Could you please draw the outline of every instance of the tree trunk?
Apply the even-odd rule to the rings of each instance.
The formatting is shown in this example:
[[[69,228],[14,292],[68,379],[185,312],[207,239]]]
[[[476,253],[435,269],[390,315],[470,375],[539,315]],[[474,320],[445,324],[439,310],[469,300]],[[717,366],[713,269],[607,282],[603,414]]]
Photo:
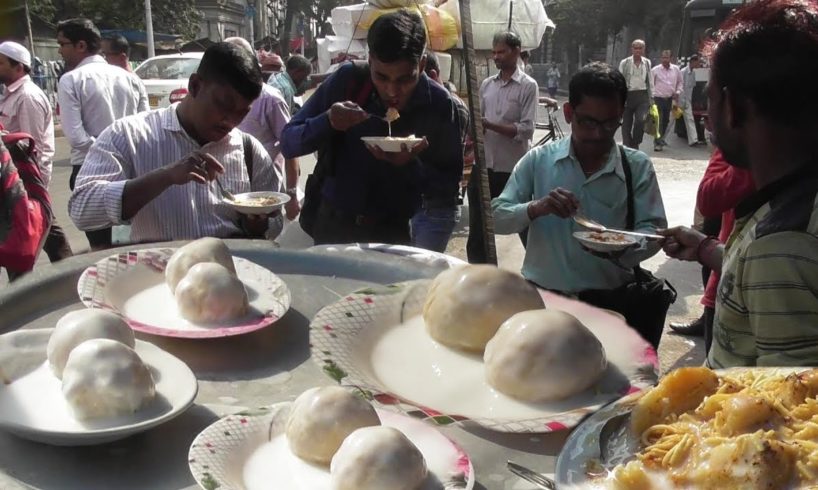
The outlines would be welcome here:
[[[280,33],[280,49],[282,58],[286,59],[289,55],[290,42],[292,37],[292,27],[296,12],[296,0],[288,0],[285,13],[284,25]]]

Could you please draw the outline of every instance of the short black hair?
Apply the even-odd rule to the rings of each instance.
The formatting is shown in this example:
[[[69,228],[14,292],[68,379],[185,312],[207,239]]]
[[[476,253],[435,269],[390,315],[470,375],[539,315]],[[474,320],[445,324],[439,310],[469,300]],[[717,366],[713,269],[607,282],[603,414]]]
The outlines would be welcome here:
[[[75,44],[81,41],[85,42],[89,53],[95,54],[99,52],[100,48],[101,38],[100,32],[91,20],[84,18],[74,18],[57,23],[57,34],[61,33],[66,38],[70,41]]]
[[[287,59],[285,67],[287,71],[295,71],[301,69],[306,70],[310,74],[312,70],[312,65],[310,61],[305,57],[300,55],[292,55]]]
[[[386,63],[390,63],[398,61],[408,61],[418,65],[425,50],[426,42],[426,30],[422,19],[418,14],[405,9],[400,10],[383,15],[377,18],[370,28],[367,35],[367,42],[370,54],[375,56],[379,60]]]
[[[711,64],[712,70],[711,83],[753,103],[761,117],[789,127],[814,127],[818,104],[815,94],[815,81],[818,77],[818,6],[814,1],[806,2],[799,0],[758,0],[739,7],[723,24],[714,41],[706,49],[712,55]]]
[[[521,48],[521,40],[520,36],[516,33],[512,31],[501,31],[494,34],[493,39],[492,45],[495,46],[502,43],[513,49],[516,48]]]
[[[588,96],[606,98],[618,98],[619,102],[624,106],[627,96],[627,83],[622,73],[605,63],[599,62],[592,62],[581,68],[571,79],[569,85],[569,104],[575,108],[582,102],[583,97]]]
[[[17,67],[18,65],[22,65],[23,69],[26,74],[30,74],[31,72],[31,68],[13,59],[7,57],[7,58],[11,67]]]
[[[520,57],[524,60],[526,60],[530,58],[530,54],[529,51],[523,51],[520,53]]]
[[[117,54],[123,54],[129,57],[131,50],[130,45],[128,41],[124,36],[120,35],[109,35],[102,38],[108,42],[110,47],[111,51]]]
[[[263,82],[262,75],[256,58],[245,49],[232,43],[218,42],[206,49],[197,70],[198,76],[205,81],[214,82],[228,85],[234,89],[241,95],[250,100],[254,100],[261,94]]]
[[[440,73],[440,69],[438,57],[433,51],[426,52],[426,62],[424,71],[428,74],[433,70]]]

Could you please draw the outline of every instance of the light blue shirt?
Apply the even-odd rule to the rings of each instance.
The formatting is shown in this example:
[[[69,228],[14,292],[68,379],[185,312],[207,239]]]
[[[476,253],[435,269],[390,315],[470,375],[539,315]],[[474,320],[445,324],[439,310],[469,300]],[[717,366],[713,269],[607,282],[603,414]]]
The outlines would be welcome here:
[[[285,101],[291,115],[292,116],[294,104],[293,104],[296,93],[296,88],[289,74],[285,71],[270,77],[268,84],[279,90]]]
[[[529,202],[545,197],[558,186],[570,191],[579,199],[581,212],[587,217],[611,228],[625,229],[627,216],[627,188],[618,147],[613,147],[607,162],[602,169],[586,179],[581,167],[574,154],[570,136],[550,144],[532,149],[516,165],[504,190],[492,203],[496,232],[500,234],[515,234],[529,226],[527,249],[522,270],[524,277],[545,288],[573,294],[588,289],[613,289],[633,280],[632,268],[658,251],[660,247],[656,242],[640,242],[639,247],[630,250],[616,261],[600,258],[586,252],[572,236],[573,232],[582,230],[573,220],[551,215],[540,217],[532,222],[527,215]],[[639,151],[625,148],[633,179],[635,230],[649,232],[668,226],[663,203],[653,166],[647,155]]]

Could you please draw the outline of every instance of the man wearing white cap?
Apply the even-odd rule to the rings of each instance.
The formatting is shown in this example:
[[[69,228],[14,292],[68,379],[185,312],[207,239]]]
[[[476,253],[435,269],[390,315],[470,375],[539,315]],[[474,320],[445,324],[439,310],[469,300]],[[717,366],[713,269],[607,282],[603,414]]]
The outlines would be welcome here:
[[[34,139],[38,154],[38,163],[46,188],[51,178],[55,141],[52,111],[50,103],[46,95],[32,80],[29,74],[31,70],[31,56],[26,48],[15,42],[8,41],[0,44],[0,82],[6,86],[6,91],[0,101],[0,124],[5,130],[13,133],[20,132],[29,134]],[[55,221],[45,243],[44,249],[52,262],[71,256],[72,251],[62,228]]]

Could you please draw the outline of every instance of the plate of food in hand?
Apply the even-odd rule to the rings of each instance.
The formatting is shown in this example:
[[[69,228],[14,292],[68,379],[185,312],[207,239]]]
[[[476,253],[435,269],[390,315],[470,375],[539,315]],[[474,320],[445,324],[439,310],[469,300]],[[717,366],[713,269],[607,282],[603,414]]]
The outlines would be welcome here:
[[[581,419],[616,398],[654,385],[658,360],[652,347],[619,317],[571,299],[540,291],[519,275],[487,265],[468,265],[445,270],[432,281],[422,280],[368,288],[354,292],[320,311],[311,323],[310,338],[312,357],[326,373],[342,385],[354,386],[370,394],[380,406],[441,424],[473,422],[489,429],[506,432],[548,432],[575,426]]]
[[[226,199],[223,201],[232,206],[237,212],[248,215],[267,215],[284,206],[291,199],[289,195],[280,192],[264,191],[253,192],[237,194],[233,196],[233,200]]]
[[[468,455],[455,443],[442,434],[433,426],[407,416],[374,408],[360,393],[338,386],[312,388],[299,395],[294,402],[285,402],[228,416],[216,422],[197,436],[189,451],[189,467],[196,481],[203,489],[222,488],[253,490],[471,490],[474,485],[474,471]]]
[[[194,402],[198,389],[196,377],[184,362],[152,344],[135,339],[132,329],[118,316],[102,309],[84,309],[67,313],[57,323],[54,329],[19,330],[0,336],[0,360],[3,382],[0,386],[0,428],[24,438],[49,444],[71,446],[100,444],[120,439],[152,428],[170,420],[184,412]]]
[[[290,291],[284,281],[267,269],[246,259],[232,256],[225,243],[218,238],[201,238],[176,249],[162,248],[123,252],[103,259],[83,272],[78,283],[79,298],[86,306],[105,309],[120,314],[134,330],[154,335],[187,338],[212,338],[243,334],[266,327],[281,318],[289,308],[291,301]]]
[[[627,489],[789,489],[818,488],[818,369],[802,368],[734,368],[713,371],[705,367],[683,367],[670,372],[651,390],[623,398],[605,407],[581,423],[568,439],[557,461],[556,477],[559,488],[592,490]]]
[[[404,146],[410,151],[417,145],[423,141],[423,138],[419,138],[413,135],[403,137],[394,137],[390,136],[382,137],[371,136],[369,137],[361,137],[361,139],[366,145],[376,147],[387,153],[397,153],[402,152]]]
[[[638,239],[632,236],[614,232],[578,231],[573,233],[574,238],[587,248],[594,251],[601,252],[611,252],[623,250],[638,244]]]

